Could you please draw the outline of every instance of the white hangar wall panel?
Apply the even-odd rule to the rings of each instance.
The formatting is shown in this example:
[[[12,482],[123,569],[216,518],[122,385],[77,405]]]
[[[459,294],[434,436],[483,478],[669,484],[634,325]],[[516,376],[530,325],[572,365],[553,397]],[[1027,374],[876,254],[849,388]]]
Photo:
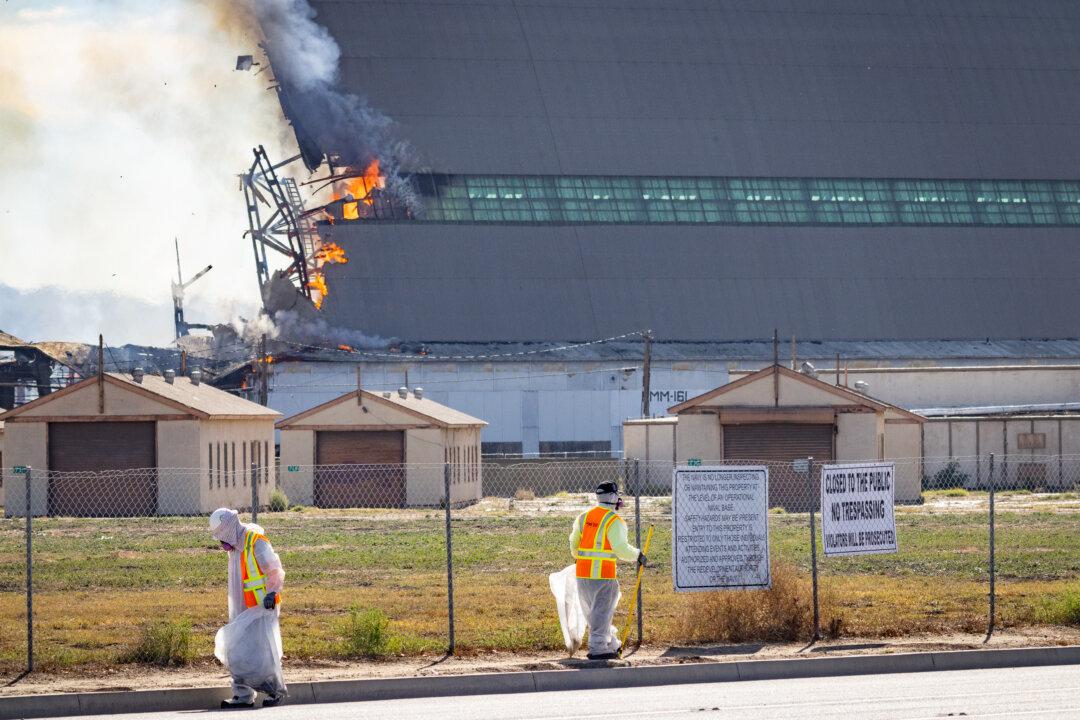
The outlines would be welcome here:
[[[614,453],[622,450],[622,421],[641,416],[641,371],[623,372],[623,368],[640,366],[640,360],[601,360],[586,362],[521,361],[496,363],[481,361],[417,361],[361,363],[362,383],[366,390],[395,391],[406,383],[405,372],[408,368],[408,388],[423,387],[426,397],[489,422],[482,432],[483,443],[508,443],[526,453],[539,453],[542,443],[607,442]],[[356,364],[296,361],[274,363],[270,384],[270,406],[289,417],[356,388]],[[651,413],[663,415],[669,406],[729,381],[725,363],[712,361],[653,363]]]

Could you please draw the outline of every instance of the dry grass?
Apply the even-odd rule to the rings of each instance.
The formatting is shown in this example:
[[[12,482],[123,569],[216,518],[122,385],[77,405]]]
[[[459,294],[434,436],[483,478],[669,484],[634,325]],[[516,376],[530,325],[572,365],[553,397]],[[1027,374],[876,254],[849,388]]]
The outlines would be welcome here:
[[[147,520],[133,533],[129,522],[72,519],[35,521],[36,659],[43,669],[110,665],[130,654],[148,617],[191,624],[190,652],[196,660],[211,658],[214,632],[226,621],[225,557],[207,537],[204,518]],[[388,620],[385,654],[440,653],[445,648],[447,621],[444,531],[441,512],[417,512],[409,516],[312,510],[260,515],[289,572],[281,622],[287,659],[343,659],[353,655],[345,642],[350,606],[381,611]],[[823,630],[870,637],[929,632],[978,631],[986,624],[986,527],[984,514],[929,505],[897,513],[900,553],[858,558],[819,558]],[[562,645],[546,577],[569,563],[568,528],[585,499],[574,496],[516,502],[487,502],[462,510],[453,521],[458,646],[466,654],[492,651],[557,651]],[[660,502],[647,502],[647,523],[657,523],[644,588],[646,641],[658,643],[767,641],[805,637],[809,627],[809,559],[805,513],[770,514],[770,544],[775,552],[774,589],[768,593],[675,594],[670,579],[671,530],[668,509]],[[1069,593],[1080,584],[1080,540],[1075,503],[1042,501],[1022,511],[1001,513],[998,526],[999,624],[1006,626],[1073,622],[1080,614]],[[20,668],[25,647],[21,522],[0,520],[0,671]],[[623,567],[623,591],[628,595],[632,575]],[[630,598],[625,596],[615,620],[620,625]]]
[[[696,642],[716,642],[741,643],[750,641],[765,642],[789,642],[811,639],[813,612],[811,582],[809,577],[801,575],[793,564],[775,560],[772,564],[772,587],[768,590],[736,591],[695,594],[689,597],[679,627],[679,635]],[[842,611],[832,602],[833,592],[819,594],[822,628],[837,636],[844,624]]]

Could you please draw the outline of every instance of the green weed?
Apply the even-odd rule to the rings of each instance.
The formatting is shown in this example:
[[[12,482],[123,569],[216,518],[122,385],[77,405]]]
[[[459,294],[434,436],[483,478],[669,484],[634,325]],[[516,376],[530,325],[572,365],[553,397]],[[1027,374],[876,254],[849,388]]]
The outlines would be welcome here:
[[[194,658],[192,647],[192,626],[189,620],[174,621],[160,620],[143,625],[138,643],[120,656],[119,661],[123,663],[137,663],[161,666],[181,666],[189,664]]]

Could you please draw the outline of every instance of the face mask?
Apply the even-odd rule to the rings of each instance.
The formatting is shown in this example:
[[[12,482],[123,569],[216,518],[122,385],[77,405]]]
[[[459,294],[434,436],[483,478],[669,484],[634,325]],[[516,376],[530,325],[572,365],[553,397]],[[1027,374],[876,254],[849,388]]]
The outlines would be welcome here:
[[[617,500],[616,505],[616,511],[620,510],[623,506],[623,500],[620,496]]]
[[[221,548],[226,551],[231,551],[235,550],[234,546],[230,544],[223,541],[220,541]]]

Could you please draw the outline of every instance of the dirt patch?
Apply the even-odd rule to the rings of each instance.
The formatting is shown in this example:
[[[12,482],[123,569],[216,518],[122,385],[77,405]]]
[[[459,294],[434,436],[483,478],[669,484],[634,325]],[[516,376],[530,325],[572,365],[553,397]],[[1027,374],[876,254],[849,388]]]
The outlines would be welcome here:
[[[626,656],[628,666],[641,666],[850,655],[870,655],[916,652],[1073,645],[1080,644],[1080,629],[1037,627],[998,633],[986,645],[982,634],[917,635],[898,639],[846,637],[808,646],[803,643],[673,646],[648,644]],[[487,652],[447,658],[431,655],[382,661],[341,662],[285,660],[286,682],[301,682],[381,678],[456,675],[473,673],[539,671],[572,668],[582,665],[558,652],[530,653]],[[178,669],[164,669],[136,666],[81,668],[69,671],[32,675],[15,681],[15,677],[0,677],[0,696],[228,686],[229,677],[215,661]]]

